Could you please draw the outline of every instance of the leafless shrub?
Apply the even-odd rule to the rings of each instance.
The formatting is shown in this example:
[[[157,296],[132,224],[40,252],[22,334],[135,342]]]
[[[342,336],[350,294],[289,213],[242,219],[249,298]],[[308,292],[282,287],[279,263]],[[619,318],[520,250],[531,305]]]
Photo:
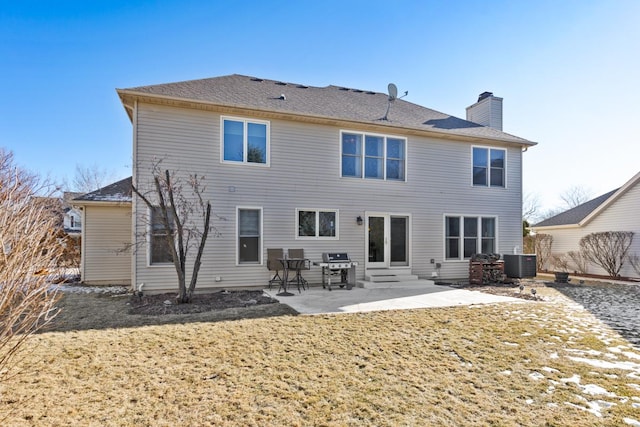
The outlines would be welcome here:
[[[537,263],[537,267],[538,271],[542,271],[546,269],[547,264],[550,260],[551,254],[551,249],[553,241],[553,236],[546,234],[539,233],[534,236],[534,247],[536,255]]]
[[[638,276],[640,276],[640,256],[637,254],[633,254],[628,256],[628,260],[630,264]]]
[[[535,253],[535,236],[533,235],[528,235],[523,237],[523,253],[528,254],[530,254]]]
[[[81,261],[81,238],[79,237],[74,238],[65,233],[60,238],[60,244],[62,245],[63,251],[60,259],[59,266],[63,267],[79,269]]]
[[[602,232],[592,233],[583,237],[580,241],[580,247],[583,254],[589,261],[603,268],[612,277],[618,277],[632,243],[634,234],[633,232],[616,231],[614,232]]]
[[[12,153],[0,148],[0,382],[4,379],[9,371],[14,367],[15,356],[28,337],[51,321],[58,311],[55,306],[58,299],[58,293],[50,288],[47,277],[56,267],[62,249],[59,243],[59,234],[61,226],[61,213],[57,205],[48,198],[35,196],[45,194],[48,187],[35,176],[15,166]]]
[[[567,254],[563,253],[558,253],[556,254],[552,254],[549,259],[549,262],[553,268],[554,271],[565,272],[569,272],[569,258]]]
[[[581,251],[568,251],[567,255],[571,261],[575,271],[581,274],[587,274],[589,266],[589,261],[584,255]]]

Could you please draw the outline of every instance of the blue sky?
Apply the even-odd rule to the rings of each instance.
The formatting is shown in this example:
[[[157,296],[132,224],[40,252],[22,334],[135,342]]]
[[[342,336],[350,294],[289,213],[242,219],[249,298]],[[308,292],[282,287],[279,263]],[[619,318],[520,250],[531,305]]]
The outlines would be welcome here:
[[[640,0],[434,1],[206,1],[0,1],[0,145],[13,151],[20,166],[60,180],[73,177],[76,164],[86,167],[94,164],[111,172],[115,180],[130,175],[132,127],[114,89],[238,73],[317,86],[336,85],[385,92],[389,82],[394,82],[401,92],[410,91],[405,99],[464,119],[465,110],[485,89],[504,99],[504,131],[540,143],[524,154],[524,192],[538,197],[543,209],[559,205],[558,195],[571,185],[586,187],[594,197],[622,185],[640,170],[640,138],[636,129],[640,110]]]

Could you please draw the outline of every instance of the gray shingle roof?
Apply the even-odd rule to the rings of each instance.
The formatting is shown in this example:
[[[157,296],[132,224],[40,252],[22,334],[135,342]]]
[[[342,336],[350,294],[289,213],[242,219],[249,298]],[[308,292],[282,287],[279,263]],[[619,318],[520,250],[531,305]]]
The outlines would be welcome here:
[[[620,189],[616,189],[609,192],[573,208],[556,215],[532,226],[533,227],[539,227],[556,226],[578,224],[606,201]]]
[[[536,145],[533,142],[484,126],[449,115],[397,98],[391,105],[387,120],[383,120],[388,104],[388,94],[336,86],[316,87],[234,74],[225,76],[196,80],[121,89],[117,90],[122,99],[126,95],[150,95],[217,105],[330,119],[334,119],[387,126],[422,130],[448,134],[504,141],[526,145]]]
[[[75,198],[73,201],[110,202],[132,202],[132,178],[129,177],[106,186],[94,191]]]

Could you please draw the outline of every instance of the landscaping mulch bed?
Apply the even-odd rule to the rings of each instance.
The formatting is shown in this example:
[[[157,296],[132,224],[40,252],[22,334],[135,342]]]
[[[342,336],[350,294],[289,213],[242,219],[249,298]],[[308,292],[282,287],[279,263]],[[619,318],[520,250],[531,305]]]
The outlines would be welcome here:
[[[193,295],[191,303],[181,304],[177,303],[175,293],[156,294],[156,295],[131,296],[129,303],[130,307],[127,314],[155,315],[204,313],[208,311],[277,303],[278,301],[270,297],[266,296],[262,290],[248,290],[228,291],[224,290],[216,292],[197,294]]]

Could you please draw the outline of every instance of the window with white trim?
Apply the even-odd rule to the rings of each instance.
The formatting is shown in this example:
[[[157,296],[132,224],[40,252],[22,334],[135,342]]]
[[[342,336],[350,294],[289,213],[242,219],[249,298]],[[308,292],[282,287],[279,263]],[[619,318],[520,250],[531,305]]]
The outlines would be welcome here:
[[[479,147],[472,147],[473,164],[472,179],[474,186],[505,187],[506,154],[506,150],[502,149]]]
[[[260,264],[262,251],[262,208],[237,208],[237,214],[238,264]]]
[[[341,132],[341,139],[341,172],[343,177],[352,177],[370,179],[405,181],[406,176],[406,139],[388,136],[351,132]]]
[[[173,215],[171,211],[167,212],[169,216],[169,224],[170,230],[167,230],[162,220],[162,212],[160,207],[157,206],[150,209],[150,237],[149,241],[150,261],[151,264],[165,264],[173,262],[171,251],[171,249],[168,245],[167,240],[169,238],[169,234],[172,235],[175,229],[175,223]]]
[[[296,228],[297,232],[296,239],[328,239],[326,240],[338,239],[338,210],[304,209],[296,209]]]
[[[445,259],[450,260],[470,259],[473,254],[482,253],[495,253],[497,249],[496,244],[496,217],[459,216],[445,216]]]
[[[223,162],[259,164],[264,165],[268,165],[269,161],[269,132],[270,134],[269,122],[237,118],[221,117],[221,134],[222,138],[221,145],[221,155]]]

